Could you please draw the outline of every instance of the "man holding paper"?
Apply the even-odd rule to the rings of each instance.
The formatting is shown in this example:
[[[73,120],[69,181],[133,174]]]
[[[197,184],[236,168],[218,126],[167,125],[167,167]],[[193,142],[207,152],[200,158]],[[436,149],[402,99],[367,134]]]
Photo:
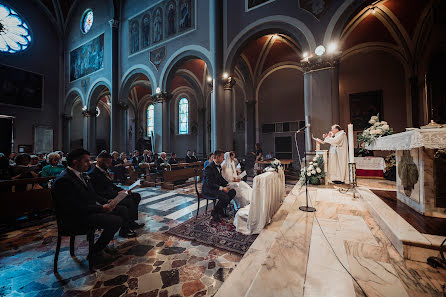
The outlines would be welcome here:
[[[120,235],[124,237],[133,237],[137,235],[133,230],[143,227],[145,224],[140,224],[134,221],[138,220],[138,207],[142,197],[137,193],[132,193],[131,190],[125,191],[121,188],[115,185],[112,181],[112,179],[108,172],[112,165],[112,160],[111,155],[106,152],[101,152],[97,158],[97,164],[89,171],[89,175],[93,187],[96,193],[102,197],[104,197],[108,203],[110,203],[114,206],[118,205],[126,207],[128,211],[128,227],[121,229]]]
[[[234,198],[238,208],[242,208],[250,203],[252,189],[246,182],[242,181],[242,178],[247,175],[245,171],[238,175],[234,159],[235,159],[235,152],[226,152],[224,155],[224,160],[221,166],[222,168],[222,175],[229,184],[231,188],[236,189],[236,195]]]

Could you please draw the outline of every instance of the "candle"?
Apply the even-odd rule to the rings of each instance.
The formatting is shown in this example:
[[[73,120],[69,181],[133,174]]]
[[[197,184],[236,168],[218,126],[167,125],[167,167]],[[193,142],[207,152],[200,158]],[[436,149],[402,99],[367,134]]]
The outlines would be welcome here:
[[[353,130],[353,124],[348,124],[348,143],[349,159],[349,163],[354,163],[354,147]]]

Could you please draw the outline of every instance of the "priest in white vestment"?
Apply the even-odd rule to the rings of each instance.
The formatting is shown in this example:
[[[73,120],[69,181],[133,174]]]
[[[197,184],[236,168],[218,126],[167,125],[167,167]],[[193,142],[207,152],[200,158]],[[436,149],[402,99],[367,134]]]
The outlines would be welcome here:
[[[336,184],[342,183],[349,184],[348,154],[348,139],[346,134],[339,125],[333,125],[329,133],[323,135],[324,143],[329,143],[330,145],[328,163],[328,168],[327,177],[329,181]]]

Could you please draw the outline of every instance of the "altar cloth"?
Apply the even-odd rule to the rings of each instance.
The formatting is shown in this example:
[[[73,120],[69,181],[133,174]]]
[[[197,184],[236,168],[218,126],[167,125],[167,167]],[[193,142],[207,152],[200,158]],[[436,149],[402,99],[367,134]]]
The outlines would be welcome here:
[[[408,131],[391,135],[378,138],[371,144],[365,147],[370,150],[409,150],[423,147],[431,149],[439,149],[446,148],[446,128],[436,128],[434,129],[415,129]]]

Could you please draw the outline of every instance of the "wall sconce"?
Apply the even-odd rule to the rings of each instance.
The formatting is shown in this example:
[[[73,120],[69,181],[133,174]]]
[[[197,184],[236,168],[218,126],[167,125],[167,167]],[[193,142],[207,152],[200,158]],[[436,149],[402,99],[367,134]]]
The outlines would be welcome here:
[[[229,74],[226,72],[224,72],[222,76],[224,80],[227,80],[229,78]]]
[[[156,94],[160,94],[161,93],[161,89],[162,88],[158,87],[156,89]]]

